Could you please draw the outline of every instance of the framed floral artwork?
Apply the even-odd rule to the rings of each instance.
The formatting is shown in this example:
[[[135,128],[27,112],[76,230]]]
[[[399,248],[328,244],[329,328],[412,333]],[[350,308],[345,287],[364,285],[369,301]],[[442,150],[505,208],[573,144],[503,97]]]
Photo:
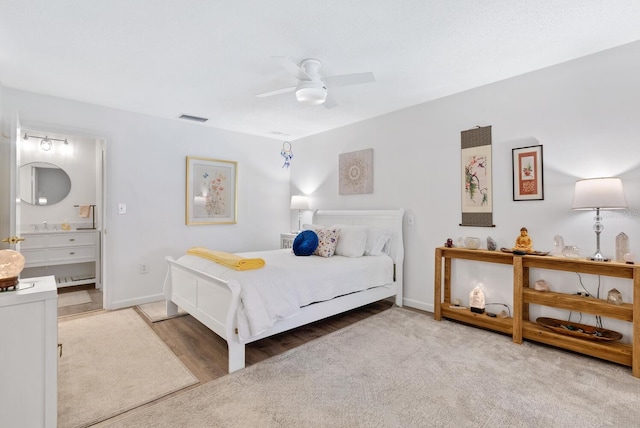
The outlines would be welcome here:
[[[470,226],[493,227],[492,208],[493,204],[492,193],[492,147],[491,126],[479,127],[461,132],[461,177],[462,187],[461,191],[462,199],[461,203],[462,213],[462,219],[461,226]]]
[[[543,177],[543,145],[532,146],[512,149],[513,190],[513,201],[538,200],[544,200]]]
[[[186,225],[221,224],[237,224],[237,162],[197,157],[187,156],[186,161]]]

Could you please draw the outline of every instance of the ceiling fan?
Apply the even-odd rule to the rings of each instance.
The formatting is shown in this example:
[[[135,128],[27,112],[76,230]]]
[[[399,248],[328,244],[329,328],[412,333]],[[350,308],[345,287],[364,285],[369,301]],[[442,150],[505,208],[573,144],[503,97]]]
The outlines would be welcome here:
[[[305,59],[298,65],[286,57],[273,57],[282,67],[293,75],[298,79],[298,85],[288,87],[256,95],[259,97],[266,97],[295,91],[296,99],[301,103],[311,105],[318,105],[322,104],[327,108],[332,108],[338,105],[328,93],[327,89],[335,87],[346,86],[375,82],[374,74],[370,72],[340,75],[328,76],[322,77],[319,73],[322,63],[316,59]]]

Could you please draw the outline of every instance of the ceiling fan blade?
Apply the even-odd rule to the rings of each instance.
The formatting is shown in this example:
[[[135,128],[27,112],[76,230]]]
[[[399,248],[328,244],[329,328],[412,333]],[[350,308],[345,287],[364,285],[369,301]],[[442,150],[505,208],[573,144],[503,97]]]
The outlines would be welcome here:
[[[305,71],[301,69],[299,65],[295,63],[287,57],[279,56],[273,56],[272,58],[282,67],[287,71],[293,75],[300,80],[311,80],[311,78]]]
[[[265,97],[286,93],[291,92],[295,90],[297,88],[294,86],[290,87],[288,87],[276,90],[263,93],[256,95],[256,97]]]
[[[334,98],[329,94],[327,94],[326,98],[323,104],[324,107],[328,109],[331,109],[337,106],[338,105]]]
[[[327,87],[334,87],[354,85],[375,82],[375,75],[371,72],[366,72],[364,73],[360,73],[341,75],[328,76],[321,78]]]

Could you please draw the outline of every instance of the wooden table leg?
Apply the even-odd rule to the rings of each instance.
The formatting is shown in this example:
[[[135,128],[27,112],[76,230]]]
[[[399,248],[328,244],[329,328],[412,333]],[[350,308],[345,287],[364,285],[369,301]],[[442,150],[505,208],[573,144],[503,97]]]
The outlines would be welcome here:
[[[434,286],[434,320],[441,320],[442,278],[442,250],[438,247],[435,252],[435,263]]]

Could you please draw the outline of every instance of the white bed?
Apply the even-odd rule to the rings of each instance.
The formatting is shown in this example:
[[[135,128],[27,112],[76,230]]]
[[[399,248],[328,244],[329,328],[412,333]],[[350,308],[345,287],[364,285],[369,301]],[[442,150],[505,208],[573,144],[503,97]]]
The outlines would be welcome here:
[[[241,287],[236,277],[249,272],[256,278],[258,270],[225,274],[211,261],[197,261],[194,256],[178,258],[166,257],[169,267],[165,288],[168,315],[176,315],[179,306],[228,342],[229,373],[245,367],[245,344],[383,299],[394,297],[397,305],[402,307],[402,279],[404,254],[402,230],[404,210],[319,210],[314,212],[312,223],[319,225],[359,225],[382,229],[391,233],[387,254],[391,259],[389,269],[393,271],[386,276],[390,282],[368,288],[310,304],[302,297],[303,306],[291,315],[259,330],[259,334],[238,334],[240,325],[240,332],[247,331],[241,316],[245,306],[241,298]],[[315,258],[338,265],[342,262],[338,256],[329,260],[314,256],[296,258],[302,263],[313,263]],[[285,254],[279,249],[267,262],[265,268],[276,269],[277,261]],[[363,269],[364,264],[377,257],[364,256],[359,260],[352,260],[357,269]],[[321,299],[328,298],[321,293]]]

